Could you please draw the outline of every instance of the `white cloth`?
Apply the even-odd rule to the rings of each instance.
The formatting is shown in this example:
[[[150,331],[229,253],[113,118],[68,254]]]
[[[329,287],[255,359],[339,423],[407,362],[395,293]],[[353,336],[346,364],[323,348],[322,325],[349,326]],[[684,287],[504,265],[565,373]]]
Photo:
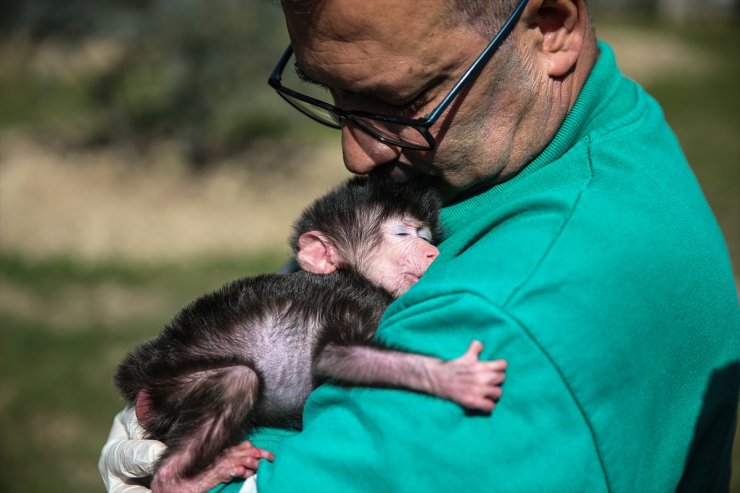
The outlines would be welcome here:
[[[102,478],[109,493],[146,493],[151,491],[135,483],[134,479],[148,476],[152,474],[154,465],[166,448],[165,444],[159,441],[144,439],[144,431],[137,420],[133,406],[128,406],[115,416],[109,436],[102,450],[98,465]]]
[[[256,479],[257,475],[253,475],[246,479],[243,485],[239,491],[239,493],[257,493]]]

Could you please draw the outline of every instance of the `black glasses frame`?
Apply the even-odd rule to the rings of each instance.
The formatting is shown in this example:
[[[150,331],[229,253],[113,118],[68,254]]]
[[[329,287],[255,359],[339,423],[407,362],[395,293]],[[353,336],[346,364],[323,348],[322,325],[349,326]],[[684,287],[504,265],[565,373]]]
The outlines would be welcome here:
[[[439,118],[455,98],[484,66],[512,30],[528,1],[520,0],[512,13],[489,43],[448,93],[432,111],[422,118],[414,119],[377,114],[356,110],[344,110],[326,102],[298,92],[283,86],[281,82],[283,73],[293,53],[292,45],[288,46],[268,79],[268,84],[276,90],[279,95],[295,108],[314,120],[330,127],[340,129],[342,120],[348,120],[379,141],[395,146],[417,150],[434,150],[437,146],[437,142],[428,130]],[[414,129],[420,133],[427,142],[427,146],[419,145],[399,140],[394,140],[383,134],[362,120],[368,120],[397,125],[403,125]],[[293,102],[291,98],[322,109],[332,116],[336,122],[330,122],[319,118]]]

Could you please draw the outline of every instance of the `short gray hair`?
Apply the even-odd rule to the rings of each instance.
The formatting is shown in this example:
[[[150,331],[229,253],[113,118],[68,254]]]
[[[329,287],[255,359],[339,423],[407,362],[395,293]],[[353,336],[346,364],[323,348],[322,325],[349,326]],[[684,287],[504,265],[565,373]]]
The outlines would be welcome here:
[[[481,33],[492,36],[500,25],[511,13],[519,0],[448,0],[448,7],[450,14],[485,31]],[[321,0],[278,0],[282,6],[298,13],[309,14]]]
[[[518,0],[455,0],[449,3],[450,14],[461,16],[460,20],[471,25],[485,37],[490,38],[498,31],[503,23],[511,14],[518,3]]]

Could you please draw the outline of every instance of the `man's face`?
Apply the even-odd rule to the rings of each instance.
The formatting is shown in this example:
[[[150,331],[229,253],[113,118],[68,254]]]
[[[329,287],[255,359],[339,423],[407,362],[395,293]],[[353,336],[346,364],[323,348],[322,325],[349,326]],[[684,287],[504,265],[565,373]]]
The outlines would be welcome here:
[[[422,0],[411,2],[400,2],[393,0],[319,0],[310,15],[286,11],[286,20],[298,64],[307,77],[330,88],[336,105],[346,110],[360,110],[381,114],[418,118],[423,116],[440,102],[489,41],[466,24],[458,22],[445,7],[445,0]],[[503,162],[508,144],[492,145],[494,134],[505,134],[507,130],[501,123],[515,120],[505,96],[492,94],[490,86],[496,71],[488,67],[453,102],[443,115],[430,129],[438,144],[435,151],[413,151],[382,143],[345,121],[342,128],[342,145],[345,164],[353,173],[364,174],[383,165],[399,180],[409,179],[421,173],[434,176],[455,187],[464,187],[483,177],[495,173],[496,160]],[[493,115],[497,116],[497,125],[492,125]]]

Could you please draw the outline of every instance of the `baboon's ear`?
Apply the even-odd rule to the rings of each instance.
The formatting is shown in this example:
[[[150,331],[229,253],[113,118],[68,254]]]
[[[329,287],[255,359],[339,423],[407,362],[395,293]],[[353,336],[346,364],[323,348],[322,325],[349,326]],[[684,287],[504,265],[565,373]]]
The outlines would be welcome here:
[[[313,273],[320,274],[328,274],[336,271],[338,267],[339,261],[338,253],[334,245],[324,234],[319,231],[309,231],[301,235],[298,239],[298,251],[296,259],[302,270]]]

